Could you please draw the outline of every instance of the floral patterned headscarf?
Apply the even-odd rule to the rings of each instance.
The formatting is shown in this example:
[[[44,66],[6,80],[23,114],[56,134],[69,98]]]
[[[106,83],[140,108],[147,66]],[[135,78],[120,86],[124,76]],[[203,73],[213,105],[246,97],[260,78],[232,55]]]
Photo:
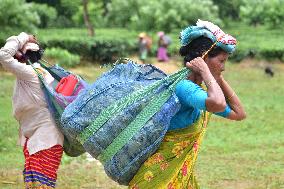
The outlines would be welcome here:
[[[235,38],[230,35],[225,33],[216,25],[210,22],[206,21],[198,20],[196,24],[196,26],[190,26],[181,31],[180,36],[180,41],[182,46],[186,46],[187,45],[193,40],[201,36],[202,36],[209,38],[214,44],[216,41],[216,46],[220,47],[228,53],[232,53],[235,51],[236,45],[237,42]]]

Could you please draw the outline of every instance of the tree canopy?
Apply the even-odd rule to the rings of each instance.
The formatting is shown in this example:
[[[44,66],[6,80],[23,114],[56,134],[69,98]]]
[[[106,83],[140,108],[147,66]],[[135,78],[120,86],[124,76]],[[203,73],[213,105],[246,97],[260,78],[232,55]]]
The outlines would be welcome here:
[[[87,9],[91,25],[97,28],[102,27],[106,28],[111,27],[126,28],[134,30],[156,31],[161,30],[168,32],[185,27],[190,24],[194,24],[199,19],[208,20],[221,25],[225,25],[231,21],[240,21],[253,26],[262,25],[266,25],[272,28],[281,27],[284,22],[284,0],[233,0],[229,1],[223,0],[171,0],[173,1],[165,0],[126,0],[88,0],[88,5]],[[31,31],[37,28],[45,28],[52,27],[56,28],[77,27],[84,27],[84,21],[83,17],[84,13],[82,0],[26,0],[0,0],[0,18],[2,30],[20,30]]]

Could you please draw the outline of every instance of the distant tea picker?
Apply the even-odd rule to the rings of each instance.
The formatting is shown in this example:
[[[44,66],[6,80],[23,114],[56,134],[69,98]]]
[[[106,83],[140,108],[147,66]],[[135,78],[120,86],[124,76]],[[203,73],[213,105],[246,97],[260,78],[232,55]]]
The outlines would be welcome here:
[[[27,60],[38,76],[50,111],[58,128],[64,136],[64,151],[71,156],[78,156],[86,151],[95,158],[101,161],[108,176],[119,184],[126,185],[133,189],[164,188],[168,189],[199,188],[194,173],[194,167],[200,145],[208,123],[211,113],[232,120],[243,120],[246,116],[244,109],[237,95],[221,74],[225,69],[225,63],[231,53],[235,50],[236,40],[231,36],[223,32],[218,26],[206,21],[199,20],[195,26],[190,26],[182,31],[180,36],[181,44],[180,53],[184,58],[185,68],[171,75],[167,75],[153,65],[137,64],[130,60],[119,60],[114,68],[105,73],[92,84],[88,84],[81,78],[57,66],[45,66],[41,60],[37,61],[55,78],[56,84],[48,83],[43,74],[35,68],[31,61]],[[4,47],[0,52],[1,63],[7,65],[9,61],[4,62],[4,56],[7,52]],[[15,51],[10,51],[10,56],[14,56]],[[70,85],[60,86],[69,81]],[[201,87],[202,83],[206,85]]]

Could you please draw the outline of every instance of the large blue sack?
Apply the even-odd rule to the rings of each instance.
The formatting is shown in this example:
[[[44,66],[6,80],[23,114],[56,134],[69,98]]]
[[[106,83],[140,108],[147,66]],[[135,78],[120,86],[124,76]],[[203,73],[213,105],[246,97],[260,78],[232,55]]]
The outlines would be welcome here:
[[[180,105],[178,100],[174,93],[170,97],[162,106],[158,112],[156,113],[130,138],[122,134],[127,129],[132,129],[127,127],[145,108],[150,102],[154,102],[164,88],[168,87],[166,83],[158,87],[154,92],[156,95],[147,95],[126,107],[120,112],[114,115],[104,124],[84,140],[82,143],[86,151],[103,163],[105,171],[109,177],[120,184],[127,185],[144,161],[155,152],[161,143],[168,129],[171,119],[179,109]],[[99,79],[80,95],[77,99],[67,106],[62,115],[61,120],[64,132],[69,138],[76,139],[89,127],[105,108],[121,99],[127,95],[133,92],[150,85],[166,77],[166,74],[152,65],[138,65],[130,61],[126,64],[121,64],[117,65],[111,70],[102,75]],[[116,153],[106,157],[110,146],[116,144],[114,140],[123,141],[127,141]]]

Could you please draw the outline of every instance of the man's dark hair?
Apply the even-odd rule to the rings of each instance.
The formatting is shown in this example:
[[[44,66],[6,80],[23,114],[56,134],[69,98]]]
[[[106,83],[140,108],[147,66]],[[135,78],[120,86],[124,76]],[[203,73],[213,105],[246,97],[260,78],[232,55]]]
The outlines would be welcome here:
[[[25,54],[25,56],[24,54],[26,60],[29,60],[33,63],[38,62],[41,58],[43,55],[44,51],[41,47],[38,51],[34,51],[28,50],[27,51]]]

